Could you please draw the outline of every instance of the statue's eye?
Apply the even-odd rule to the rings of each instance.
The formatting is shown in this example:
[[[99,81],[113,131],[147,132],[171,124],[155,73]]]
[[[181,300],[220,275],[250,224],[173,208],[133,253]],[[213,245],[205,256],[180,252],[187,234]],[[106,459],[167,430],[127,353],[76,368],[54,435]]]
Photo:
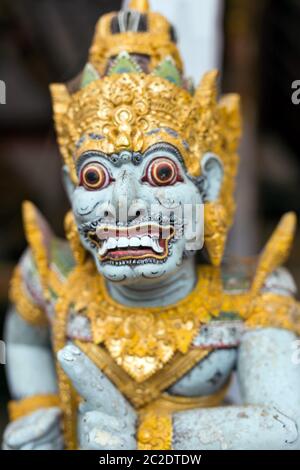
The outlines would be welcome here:
[[[84,186],[87,190],[97,190],[105,188],[112,180],[108,172],[104,166],[96,162],[92,162],[87,164],[82,170],[81,173],[80,184]]]
[[[174,161],[169,158],[165,157],[159,157],[150,163],[147,168],[146,173],[142,180],[142,181],[146,181],[155,186],[163,186],[172,185],[179,181],[183,181],[178,168]]]

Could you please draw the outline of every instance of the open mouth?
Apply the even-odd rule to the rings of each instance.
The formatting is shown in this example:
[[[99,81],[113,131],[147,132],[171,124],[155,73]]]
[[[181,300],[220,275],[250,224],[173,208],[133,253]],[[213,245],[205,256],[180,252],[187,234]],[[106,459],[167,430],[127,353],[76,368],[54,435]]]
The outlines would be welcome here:
[[[153,260],[162,261],[166,260],[169,255],[171,239],[174,240],[175,230],[171,225],[166,226],[150,223],[127,227],[107,226],[99,227],[93,230],[89,230],[87,234],[88,239],[97,247],[99,260],[102,262],[121,262],[121,264],[142,260]]]

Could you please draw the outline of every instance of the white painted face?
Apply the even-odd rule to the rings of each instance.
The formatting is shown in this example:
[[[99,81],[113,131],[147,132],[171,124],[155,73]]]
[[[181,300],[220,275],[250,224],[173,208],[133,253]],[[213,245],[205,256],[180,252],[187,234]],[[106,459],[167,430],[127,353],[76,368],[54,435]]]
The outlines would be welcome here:
[[[98,271],[110,281],[126,284],[130,284],[139,280],[147,282],[165,278],[180,268],[184,258],[202,247],[204,230],[203,211],[203,191],[209,193],[208,174],[199,181],[193,180],[187,175],[179,150],[168,144],[160,143],[151,147],[142,155],[124,151],[117,155],[108,156],[92,151],[86,152],[79,157],[77,167],[80,184],[75,188],[66,174],[66,184],[73,211],[83,245],[93,255]],[[216,165],[211,165],[214,160],[220,168],[218,160],[213,156],[205,162],[207,167],[213,166],[215,171]],[[199,183],[203,188],[199,191]],[[204,167],[202,174],[206,175]]]

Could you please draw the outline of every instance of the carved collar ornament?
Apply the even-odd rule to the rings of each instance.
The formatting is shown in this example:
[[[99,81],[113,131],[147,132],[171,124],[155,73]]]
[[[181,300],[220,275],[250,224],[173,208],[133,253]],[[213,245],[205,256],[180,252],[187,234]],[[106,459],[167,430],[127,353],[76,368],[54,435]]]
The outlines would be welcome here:
[[[125,150],[143,156],[150,146],[162,142],[170,143],[181,152],[187,174],[196,179],[201,177],[201,160],[206,152],[216,153],[224,165],[224,181],[219,199],[214,202],[205,201],[205,244],[212,264],[199,267],[197,284],[192,293],[179,303],[161,308],[130,308],[120,305],[111,299],[105,283],[82,245],[71,212],[66,219],[67,238],[72,251],[72,263],[66,269],[61,261],[66,259],[65,248],[61,250],[37,210],[31,203],[24,203],[24,225],[33,260],[29,275],[35,279],[43,294],[32,293],[21,265],[12,279],[11,297],[22,317],[32,324],[42,325],[51,320],[54,352],[60,350],[68,341],[67,328],[69,315],[84,315],[91,326],[91,341],[78,340],[77,344],[106,374],[139,412],[138,442],[141,449],[170,449],[172,440],[172,412],[203,406],[215,406],[222,401],[226,387],[211,397],[188,398],[169,396],[165,390],[211,352],[211,347],[197,347],[193,342],[205,324],[219,321],[221,314],[233,314],[248,327],[277,326],[299,332],[299,304],[291,297],[263,291],[267,276],[286,261],[294,235],[296,219],[293,213],[285,215],[256,263],[250,285],[231,294],[224,286],[221,265],[227,234],[232,222],[235,208],[233,196],[238,160],[237,149],[240,132],[239,96],[229,94],[218,100],[215,70],[206,74],[195,92],[185,76],[171,25],[160,14],[151,13],[147,0],[131,0],[130,11],[107,14],[99,20],[88,61],[75,91],[63,84],[51,85],[55,123],[60,149],[73,181],[77,183],[76,163],[84,152],[100,151],[110,158],[117,158]],[[64,414],[64,430],[67,449],[76,448],[76,414],[78,398],[62,369],[58,366],[59,402]],[[33,409],[35,404],[30,400],[13,408],[15,416]],[[45,398],[36,401],[46,407]]]

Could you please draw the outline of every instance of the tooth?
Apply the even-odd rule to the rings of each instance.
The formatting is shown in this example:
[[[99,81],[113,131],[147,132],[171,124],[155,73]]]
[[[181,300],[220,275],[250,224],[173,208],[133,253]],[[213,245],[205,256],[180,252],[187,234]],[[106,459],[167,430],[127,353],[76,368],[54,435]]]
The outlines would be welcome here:
[[[109,238],[107,244],[107,248],[108,250],[115,249],[118,245],[118,244],[117,240],[113,238]]]
[[[137,237],[134,237],[130,238],[129,242],[131,247],[139,247],[141,244],[141,240]]]
[[[151,247],[152,246],[151,239],[149,236],[144,236],[141,238],[141,242],[142,246],[149,247]]]
[[[104,241],[101,247],[99,248],[98,253],[99,256],[103,256],[107,251],[107,241]]]
[[[155,252],[159,253],[163,253],[164,251],[164,250],[159,244],[159,243],[158,239],[152,239],[152,247]]]
[[[129,243],[129,240],[125,237],[120,237],[117,243],[117,246],[121,248],[123,248],[128,247]]]

